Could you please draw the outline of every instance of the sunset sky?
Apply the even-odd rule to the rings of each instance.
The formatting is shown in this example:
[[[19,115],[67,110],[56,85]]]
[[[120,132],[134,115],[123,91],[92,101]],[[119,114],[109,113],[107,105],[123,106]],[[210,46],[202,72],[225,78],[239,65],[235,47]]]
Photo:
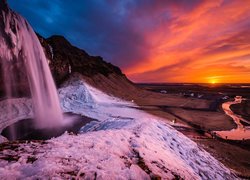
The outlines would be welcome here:
[[[11,8],[23,15],[30,23],[37,32],[46,37],[56,34],[63,35],[74,45],[85,50],[92,55],[100,55],[107,61],[119,66],[123,71],[132,81],[139,82],[183,82],[234,83],[250,83],[250,0],[138,0],[76,0],[72,1],[64,0],[55,0],[51,1],[37,0],[24,0],[20,1],[12,0],[8,0]]]

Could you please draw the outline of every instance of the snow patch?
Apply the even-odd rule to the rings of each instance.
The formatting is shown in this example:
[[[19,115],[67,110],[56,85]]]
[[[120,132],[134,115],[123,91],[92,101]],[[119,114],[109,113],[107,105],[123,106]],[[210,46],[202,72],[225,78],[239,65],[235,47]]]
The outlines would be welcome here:
[[[1,101],[0,102],[0,132],[6,127],[18,121],[23,119],[32,118],[33,116],[32,103],[31,99],[25,98],[15,98],[13,99],[8,99]]]
[[[48,44],[51,56],[51,57],[53,61],[54,56],[53,47],[49,44]]]
[[[0,153],[1,156],[5,156],[18,154],[19,158],[10,162],[4,160],[0,160],[0,178],[49,178],[60,178],[67,179],[71,178],[98,179],[148,179],[160,177],[164,179],[184,178],[185,179],[236,179],[235,175],[231,173],[228,169],[187,137],[177,131],[164,121],[158,117],[146,113],[135,108],[137,106],[130,102],[125,102],[117,98],[111,97],[92,87],[85,82],[80,80],[67,83],[63,88],[59,89],[59,94],[63,110],[67,112],[72,112],[89,116],[100,121],[92,121],[81,129],[81,134],[77,135],[70,135],[66,133],[60,137],[49,140],[42,144],[38,143],[25,143],[19,144],[18,150],[7,150]]]

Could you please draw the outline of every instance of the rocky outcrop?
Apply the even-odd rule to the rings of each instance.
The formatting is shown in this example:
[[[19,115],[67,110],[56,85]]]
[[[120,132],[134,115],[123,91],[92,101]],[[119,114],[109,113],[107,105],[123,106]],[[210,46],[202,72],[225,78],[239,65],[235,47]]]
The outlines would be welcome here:
[[[124,78],[124,80],[128,81],[126,77],[119,68],[115,66],[110,63],[105,62],[100,56],[91,56],[83,50],[73,46],[62,36],[55,35],[47,39],[43,38],[42,36],[38,35],[40,41],[46,53],[47,58],[49,62],[50,68],[51,70],[57,85],[59,85],[67,79],[69,78],[70,74],[75,73],[79,73],[87,77],[92,77],[96,75],[102,75],[108,78],[110,74],[120,76]]]
[[[74,74],[80,74],[81,78],[87,81],[94,86],[107,93],[118,97],[127,99],[131,101],[134,90],[135,91],[139,89],[129,80],[127,78],[118,67],[115,66],[110,63],[104,61],[102,57],[98,56],[92,56],[83,50],[76,47],[70,44],[63,36],[55,35],[48,38],[47,39],[37,34],[37,36],[42,46],[46,56],[51,71],[57,87],[67,80]],[[28,79],[22,75],[18,75],[19,80],[15,83],[19,91],[16,96],[30,96],[28,83]],[[0,97],[4,97],[5,92],[2,86],[4,84],[3,79],[3,74],[0,74]],[[10,11],[5,1],[1,0],[1,10]],[[20,74],[17,70],[15,74]],[[1,27],[5,27],[4,23],[2,25]],[[0,21],[1,24],[5,21]],[[22,70],[25,71],[25,68]],[[0,67],[1,69],[1,62]]]

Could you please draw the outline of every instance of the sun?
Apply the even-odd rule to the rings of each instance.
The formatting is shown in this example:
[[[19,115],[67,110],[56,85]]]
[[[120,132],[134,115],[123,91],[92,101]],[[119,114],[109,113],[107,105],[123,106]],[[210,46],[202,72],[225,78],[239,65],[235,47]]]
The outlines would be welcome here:
[[[216,76],[211,76],[207,78],[207,80],[209,84],[213,84],[213,85],[218,83],[218,77]]]
[[[210,84],[211,83],[212,84],[216,84],[218,82],[215,80],[211,80]]]

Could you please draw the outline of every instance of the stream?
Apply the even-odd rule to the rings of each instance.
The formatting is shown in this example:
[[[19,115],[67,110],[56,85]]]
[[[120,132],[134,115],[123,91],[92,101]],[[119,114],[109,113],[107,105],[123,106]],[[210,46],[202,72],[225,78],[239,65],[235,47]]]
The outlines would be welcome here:
[[[216,135],[224,139],[235,140],[245,140],[250,139],[250,126],[245,126],[240,122],[243,121],[248,121],[244,119],[239,115],[235,114],[230,108],[231,105],[233,104],[237,104],[242,102],[242,100],[245,100],[240,96],[236,96],[234,101],[232,101],[226,102],[222,104],[222,107],[225,113],[233,119],[237,126],[237,128],[235,129],[224,131],[213,131],[217,134]]]

